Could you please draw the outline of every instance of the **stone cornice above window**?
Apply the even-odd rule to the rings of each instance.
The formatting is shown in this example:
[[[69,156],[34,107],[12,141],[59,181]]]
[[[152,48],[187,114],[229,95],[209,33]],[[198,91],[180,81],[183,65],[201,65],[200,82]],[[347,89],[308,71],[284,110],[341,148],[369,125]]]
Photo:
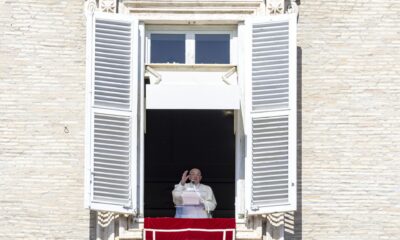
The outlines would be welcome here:
[[[277,15],[287,13],[298,13],[298,8],[295,0],[204,0],[202,1],[196,0],[110,0],[86,0],[85,7],[87,12],[93,12],[95,11],[113,13],[134,14],[139,19],[149,23],[153,21],[166,21],[179,22],[189,19],[198,24],[205,24],[205,20],[218,20],[226,23],[241,21],[251,15]]]
[[[122,0],[122,4],[126,9],[127,12],[134,13],[140,13],[147,14],[151,13],[156,14],[232,14],[255,14],[263,12],[262,9],[265,9],[265,5],[263,0],[223,0],[225,1],[217,0],[202,0],[204,1],[193,0]]]

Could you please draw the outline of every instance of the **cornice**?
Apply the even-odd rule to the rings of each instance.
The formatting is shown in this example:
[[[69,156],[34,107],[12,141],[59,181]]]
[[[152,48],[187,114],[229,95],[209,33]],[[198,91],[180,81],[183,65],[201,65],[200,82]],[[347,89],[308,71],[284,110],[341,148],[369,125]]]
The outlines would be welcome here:
[[[131,0],[122,0],[121,3],[126,9],[125,11],[132,13],[155,13],[188,14],[253,14],[261,11],[259,9],[264,7],[264,0],[223,0],[225,1],[217,0],[216,1],[210,0],[205,0],[201,1],[197,0]]]
[[[204,24],[209,22],[230,23],[241,21],[251,15],[278,15],[288,13],[293,13],[298,14],[298,8],[295,0],[118,0],[85,0],[85,10],[87,14],[93,13],[94,11],[114,13],[133,14],[140,19],[149,23],[153,23],[157,24],[161,21],[177,22],[178,24],[189,21],[198,24]]]

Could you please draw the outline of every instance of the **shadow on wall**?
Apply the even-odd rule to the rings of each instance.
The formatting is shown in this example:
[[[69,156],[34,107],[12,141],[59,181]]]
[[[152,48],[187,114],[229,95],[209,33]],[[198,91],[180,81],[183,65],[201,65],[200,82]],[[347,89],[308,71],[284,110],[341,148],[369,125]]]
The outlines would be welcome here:
[[[297,108],[297,211],[295,212],[286,213],[284,220],[285,227],[284,240],[302,240],[302,49],[299,47],[297,47]]]
[[[296,6],[299,6],[301,1],[299,0],[284,0],[285,11],[287,11],[290,7],[291,9],[291,3],[294,2],[298,5]]]
[[[89,239],[92,240],[96,240],[96,230],[97,216],[97,212],[95,211],[90,210],[89,215],[90,213],[89,226]]]

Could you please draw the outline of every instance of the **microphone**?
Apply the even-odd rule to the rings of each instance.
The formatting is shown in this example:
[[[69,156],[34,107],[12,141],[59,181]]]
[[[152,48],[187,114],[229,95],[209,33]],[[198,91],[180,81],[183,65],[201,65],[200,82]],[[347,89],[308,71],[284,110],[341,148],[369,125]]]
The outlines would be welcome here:
[[[195,186],[195,181],[193,180],[191,180],[191,184],[195,192],[197,192],[196,185]]]

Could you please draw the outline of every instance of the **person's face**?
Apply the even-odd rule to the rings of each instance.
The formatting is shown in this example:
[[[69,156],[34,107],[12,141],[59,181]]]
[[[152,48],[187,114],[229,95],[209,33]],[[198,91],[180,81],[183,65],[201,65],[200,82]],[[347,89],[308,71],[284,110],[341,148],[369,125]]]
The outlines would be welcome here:
[[[189,174],[189,177],[190,181],[194,181],[195,184],[199,184],[202,178],[201,173],[198,169],[192,169]]]

